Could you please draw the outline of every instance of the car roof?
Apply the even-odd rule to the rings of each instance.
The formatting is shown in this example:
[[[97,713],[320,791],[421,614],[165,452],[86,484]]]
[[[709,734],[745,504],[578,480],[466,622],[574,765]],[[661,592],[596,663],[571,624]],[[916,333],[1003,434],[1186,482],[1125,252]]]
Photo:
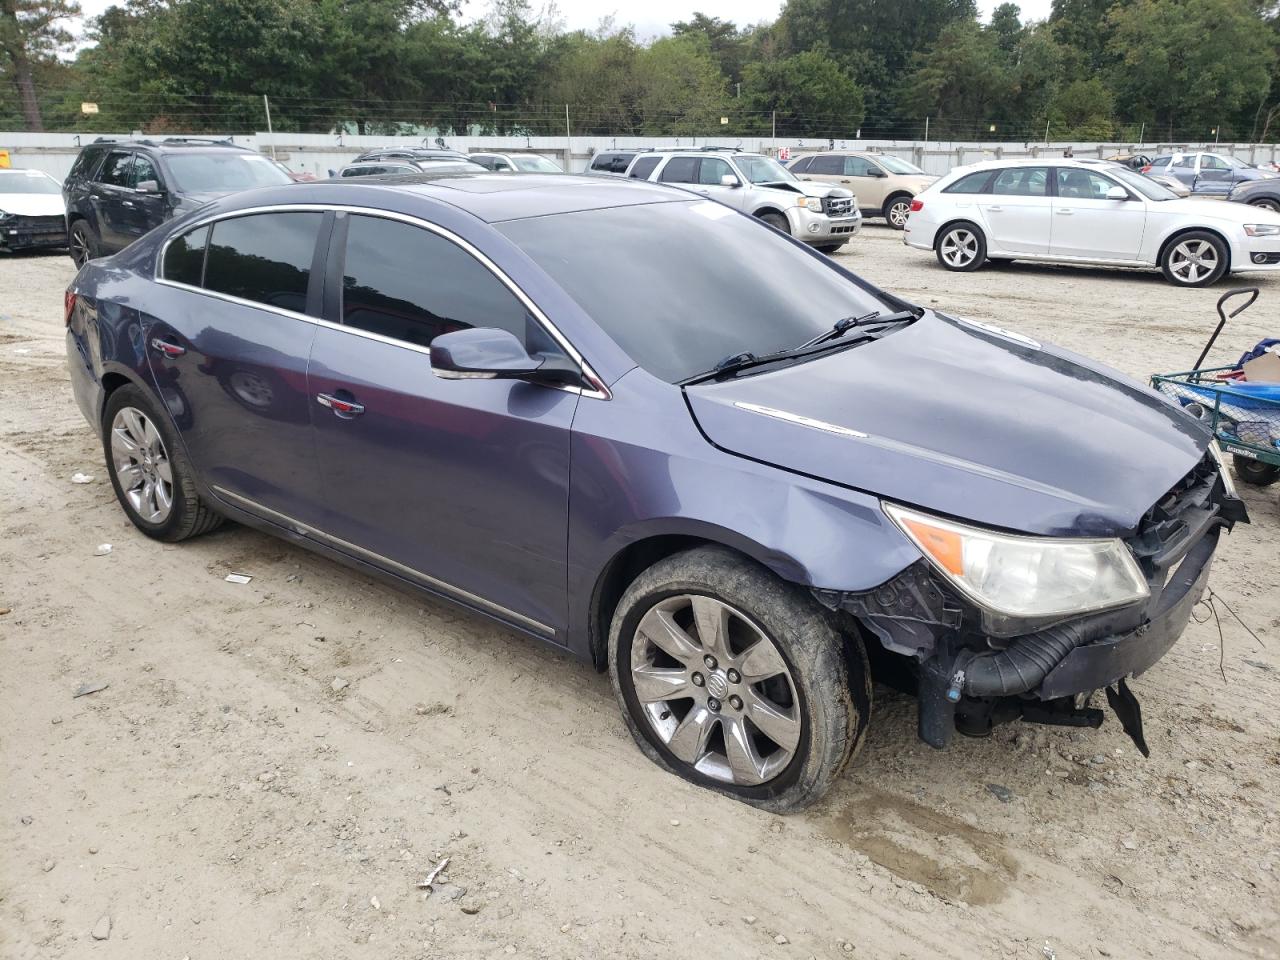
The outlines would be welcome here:
[[[161,140],[144,139],[119,139],[100,138],[89,144],[83,149],[142,149],[163,152],[186,153],[221,153],[229,150],[243,153],[258,154],[256,150],[227,141],[214,138],[184,138],[174,137]]]
[[[489,223],[597,209],[670,202],[693,202],[703,199],[684,190],[639,181],[570,174],[528,174],[516,177],[486,171],[473,173],[468,171],[298,183],[237,193],[221,202],[227,213],[241,207],[259,206],[265,203],[347,204],[412,214],[420,206],[413,201],[427,199],[448,204]]]

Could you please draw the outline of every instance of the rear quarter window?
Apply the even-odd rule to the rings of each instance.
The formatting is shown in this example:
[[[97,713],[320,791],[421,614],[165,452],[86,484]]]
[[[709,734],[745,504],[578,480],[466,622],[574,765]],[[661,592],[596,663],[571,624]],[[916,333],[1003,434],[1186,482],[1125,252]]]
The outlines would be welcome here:
[[[68,174],[68,179],[76,177],[89,179],[93,174],[98,163],[106,151],[101,148],[84,148],[77,158]]]
[[[987,186],[993,175],[992,171],[982,171],[964,176],[942,190],[946,193],[977,194],[989,192]]]

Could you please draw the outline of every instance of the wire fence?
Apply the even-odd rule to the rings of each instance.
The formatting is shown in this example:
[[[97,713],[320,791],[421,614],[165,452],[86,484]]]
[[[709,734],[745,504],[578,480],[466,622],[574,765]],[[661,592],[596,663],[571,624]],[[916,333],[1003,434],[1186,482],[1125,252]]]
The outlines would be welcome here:
[[[873,139],[877,140],[1042,143],[1089,140],[1124,142],[1208,142],[1253,138],[1255,131],[1192,127],[1135,120],[1077,123],[1045,118],[863,116],[859,113],[789,112],[752,108],[741,98],[674,109],[625,99],[604,88],[595,102],[502,104],[487,102],[290,97],[211,93],[181,96],[148,94],[96,95],[92,91],[37,89],[36,98],[44,130],[54,132],[136,131],[144,134],[185,133],[247,134],[264,129],[293,133],[443,136],[650,136],[706,138],[744,136],[818,140]],[[20,103],[12,98],[0,101],[0,129],[20,130],[26,125]]]

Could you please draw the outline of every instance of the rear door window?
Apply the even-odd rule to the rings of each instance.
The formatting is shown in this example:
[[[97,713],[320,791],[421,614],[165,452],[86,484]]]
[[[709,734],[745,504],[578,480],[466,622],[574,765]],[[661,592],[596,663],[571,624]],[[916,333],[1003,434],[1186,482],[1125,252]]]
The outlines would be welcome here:
[[[844,158],[840,156],[823,155],[812,158],[807,172],[816,175],[842,175],[844,171]]]
[[[300,313],[305,312],[311,266],[323,213],[307,211],[258,214],[218,221],[213,226],[207,254],[203,287],[209,290],[239,298]]]
[[[130,168],[133,161],[133,153],[129,151],[113,151],[107,156],[97,180],[104,185],[119,186],[126,186],[129,180]]]
[[[659,175],[659,181],[666,183],[693,183],[697,181],[697,174],[698,158],[692,157],[674,157],[669,160]]]
[[[647,156],[636,160],[630,171],[630,177],[647,180],[660,161],[660,158],[656,156]]]
[[[350,217],[342,289],[342,322],[346,325],[420,347],[427,347],[435,337],[447,332],[474,327],[492,327],[510,331],[531,352],[560,351],[519,299],[486,267],[453,242],[421,227],[377,217],[357,215]]]
[[[993,182],[991,192],[998,195],[1047,197],[1048,179],[1048,167],[1016,167],[1000,171]]]
[[[167,280],[197,287],[202,286],[206,247],[210,229],[207,225],[189,232],[171,241],[165,251],[162,276]]]

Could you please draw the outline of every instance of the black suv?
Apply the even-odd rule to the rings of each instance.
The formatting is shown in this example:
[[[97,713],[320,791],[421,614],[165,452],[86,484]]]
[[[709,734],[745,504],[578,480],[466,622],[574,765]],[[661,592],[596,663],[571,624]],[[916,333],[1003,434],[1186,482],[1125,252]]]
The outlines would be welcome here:
[[[226,141],[188,138],[160,140],[115,141],[100,139],[82,149],[63,185],[70,253],[77,266],[82,266],[87,260],[117,252],[168,219],[222,196],[250,188],[291,183],[290,177],[262,154]]]

